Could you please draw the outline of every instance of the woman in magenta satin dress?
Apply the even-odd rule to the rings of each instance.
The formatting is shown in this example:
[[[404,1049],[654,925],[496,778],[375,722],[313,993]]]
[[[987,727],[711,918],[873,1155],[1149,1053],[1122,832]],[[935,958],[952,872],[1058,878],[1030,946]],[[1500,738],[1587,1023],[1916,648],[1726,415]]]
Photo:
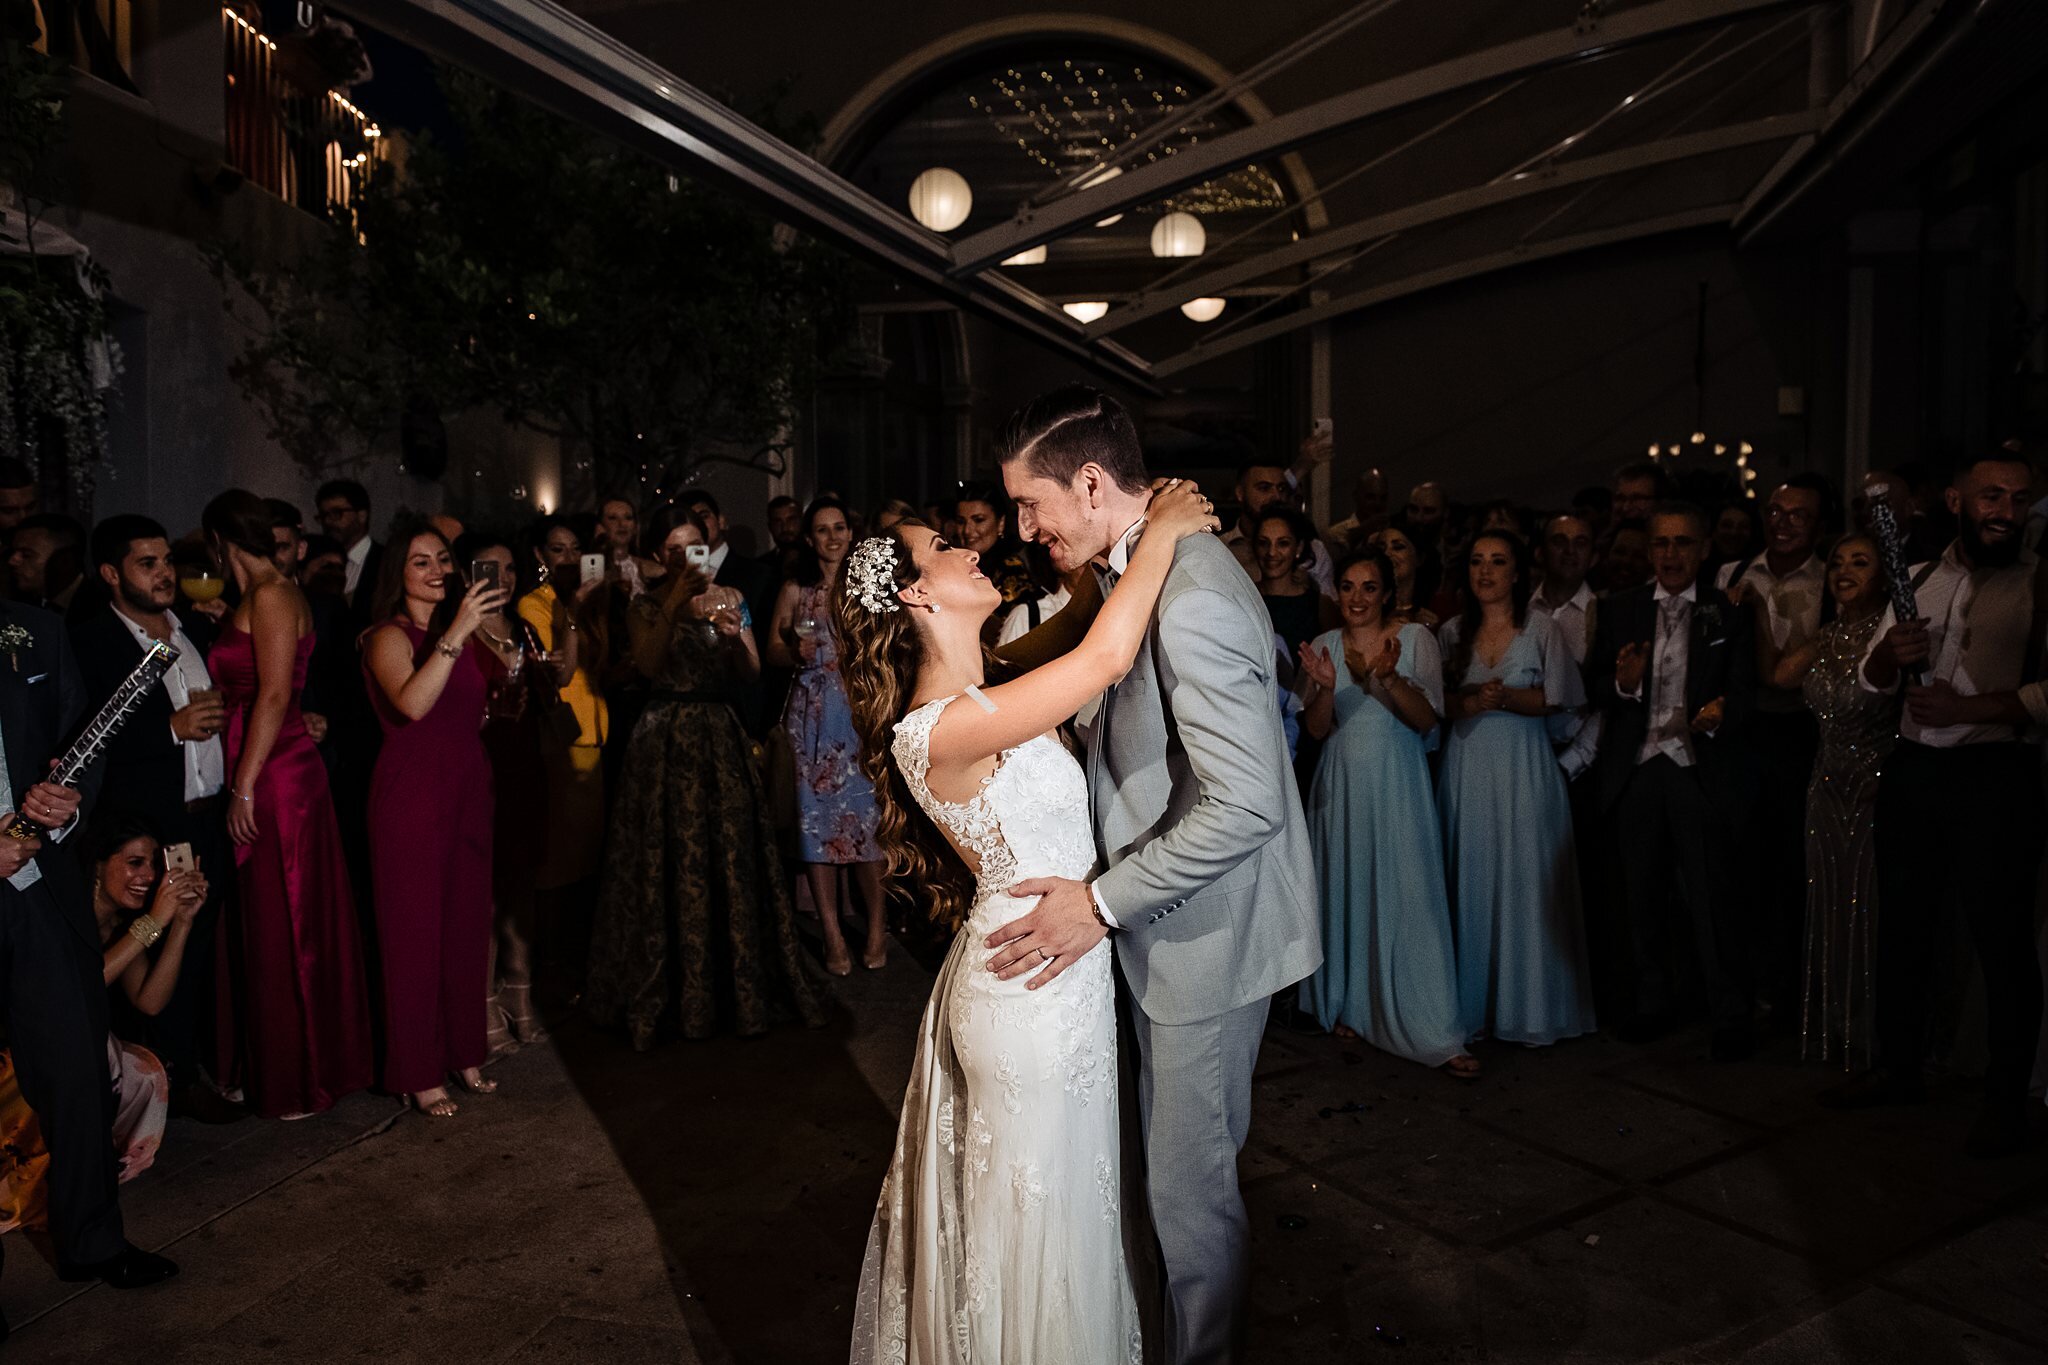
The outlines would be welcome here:
[[[490,651],[512,645],[487,629],[509,597],[506,587],[479,582],[465,590],[445,540],[424,522],[395,534],[386,551],[372,606],[377,625],[364,640],[364,661],[370,695],[386,733],[372,779],[369,815],[371,863],[384,987],[385,1087],[433,1117],[451,1117],[457,1111],[445,1085],[452,1074],[472,1093],[496,1090],[479,1070],[487,1055],[489,950],[493,924],[493,775],[481,732],[492,673],[503,669]]]
[[[207,662],[225,701],[228,823],[235,845],[240,893],[219,937],[222,972],[217,1079],[244,1089],[250,1108],[264,1116],[292,1118],[318,1113],[373,1081],[374,1063],[360,933],[325,768],[304,724],[299,703],[314,642],[310,611],[302,592],[275,567],[270,513],[261,498],[232,489],[213,500],[204,511],[203,528],[240,588],[240,606],[224,623]]]

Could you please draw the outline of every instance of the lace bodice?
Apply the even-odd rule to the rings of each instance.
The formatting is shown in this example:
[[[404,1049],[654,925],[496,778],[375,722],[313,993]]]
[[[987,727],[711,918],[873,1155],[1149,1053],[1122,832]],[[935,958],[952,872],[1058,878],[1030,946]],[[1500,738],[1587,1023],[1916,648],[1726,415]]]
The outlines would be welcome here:
[[[1003,752],[978,793],[966,803],[952,803],[936,797],[927,785],[930,736],[946,706],[956,699],[948,696],[918,707],[896,725],[892,752],[910,790],[924,812],[978,862],[976,905],[1023,879],[1047,876],[1082,879],[1091,872],[1095,856],[1085,776],[1076,760],[1050,733]]]

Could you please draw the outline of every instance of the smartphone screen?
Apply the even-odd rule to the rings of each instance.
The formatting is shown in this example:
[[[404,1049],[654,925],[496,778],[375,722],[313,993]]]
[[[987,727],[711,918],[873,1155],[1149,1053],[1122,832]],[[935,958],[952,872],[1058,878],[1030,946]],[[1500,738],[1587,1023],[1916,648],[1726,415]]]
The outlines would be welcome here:
[[[190,871],[194,866],[191,844],[182,842],[166,845],[163,849],[163,857],[166,871]]]
[[[500,563],[495,560],[473,560],[469,567],[469,579],[472,584],[482,583],[491,588],[497,588],[499,581]]]
[[[606,564],[605,556],[601,552],[581,555],[581,583],[587,583],[603,579],[605,574]]]
[[[685,563],[687,567],[701,571],[707,568],[710,555],[710,547],[700,544],[684,546]]]

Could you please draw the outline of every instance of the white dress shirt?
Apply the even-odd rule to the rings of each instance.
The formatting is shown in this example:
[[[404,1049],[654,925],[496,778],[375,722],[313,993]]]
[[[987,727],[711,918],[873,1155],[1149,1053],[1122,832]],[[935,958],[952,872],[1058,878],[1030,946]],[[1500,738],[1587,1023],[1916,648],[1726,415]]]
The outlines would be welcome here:
[[[2048,684],[2021,676],[2034,620],[2034,592],[2039,567],[2037,555],[2023,549],[2016,564],[2002,569],[1966,569],[1952,543],[1915,591],[1915,608],[1928,621],[1929,657],[1925,679],[1945,681],[1959,694],[1973,696],[2014,690],[2036,726],[2048,726]],[[2009,742],[2021,737],[2008,724],[1964,724],[1925,728],[1906,710],[1900,717],[1899,738],[1931,747],[1948,748],[1965,744]],[[1860,686],[1875,693],[1866,672],[1870,658],[1896,619],[1893,608],[1886,606],[1856,673]]]
[[[369,536],[365,535],[346,551],[344,557],[344,593],[352,597],[357,590],[372,542]]]
[[[1657,615],[1650,673],[1651,692],[1646,736],[1636,758],[1639,765],[1663,753],[1680,767],[1691,767],[1695,762],[1686,703],[1686,693],[1692,614],[1697,604],[1697,587],[1689,583],[1682,593],[1671,594],[1659,583],[1652,594]],[[1683,609],[1667,609],[1666,602],[1676,600],[1684,602]],[[1628,696],[1641,699],[1641,688]]]
[[[1550,617],[1559,628],[1575,662],[1583,666],[1589,650],[1592,620],[1597,598],[1589,584],[1582,580],[1576,591],[1562,603],[1554,605],[1547,601],[1540,589],[1530,598],[1529,608]]]
[[[1108,573],[1104,588],[1105,597],[1114,589],[1116,582],[1128,569],[1132,553],[1146,523],[1141,516],[1113,542],[1107,557]],[[1088,889],[1098,912],[1111,929],[1122,929],[1119,920],[1106,904],[1096,883],[1091,880]]]
[[[1033,601],[1020,603],[1009,610],[999,631],[997,643],[999,647],[1020,638],[1034,628],[1032,621],[1032,607],[1037,607],[1037,624],[1044,624],[1071,602],[1071,593],[1062,585],[1052,593]]]
[[[1530,600],[1529,609],[1548,616],[1556,625],[1575,663],[1583,667],[1590,646],[1597,595],[1583,579],[1574,593],[1561,604],[1551,605],[1539,590]],[[1567,744],[1557,757],[1568,779],[1574,779],[1590,767],[1596,755],[1604,718],[1591,707],[1575,711],[1562,711],[1550,718],[1550,733],[1554,742]]]
[[[1776,647],[1782,654],[1805,646],[1819,631],[1826,586],[1826,567],[1817,555],[1810,555],[1805,562],[1782,576],[1772,572],[1764,555],[1757,555],[1748,565],[1741,577],[1762,604],[1758,629],[1768,629]],[[1806,709],[1801,688],[1781,689],[1759,683],[1756,704],[1758,711],[1783,714],[1800,713]],[[1717,571],[1716,584],[1724,592],[1733,586],[1739,561],[1732,561]]]
[[[214,686],[201,653],[185,633],[176,615],[166,610],[165,617],[172,631],[169,642],[179,655],[161,682],[175,711],[189,704],[192,692],[209,690]],[[218,735],[195,741],[181,741],[185,775],[184,798],[188,803],[216,796],[226,784],[223,743]],[[145,650],[155,643],[155,637],[117,607],[116,615]]]
[[[710,551],[706,561],[706,569],[707,575],[715,579],[730,553],[731,545],[730,541],[722,541],[720,545]]]

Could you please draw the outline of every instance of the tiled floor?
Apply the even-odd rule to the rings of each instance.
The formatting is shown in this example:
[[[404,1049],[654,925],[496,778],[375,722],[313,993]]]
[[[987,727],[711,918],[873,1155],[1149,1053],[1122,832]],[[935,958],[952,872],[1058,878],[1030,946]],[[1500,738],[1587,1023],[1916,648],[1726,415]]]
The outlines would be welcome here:
[[[1968,1096],[1955,1093],[1915,1111],[1841,1116],[1812,1102],[1831,1076],[1777,1049],[1739,1067],[1712,1066],[1698,1037],[1638,1050],[1595,1038],[1540,1051],[1490,1049],[1485,1079],[1466,1085],[1363,1048],[1275,1030],[1263,1056],[1244,1175],[1254,1234],[1256,1361],[1448,1360],[1614,1362],[2012,1362],[2048,1360],[2048,1151],[1987,1165],[1960,1158]],[[456,1121],[432,1123],[367,1095],[301,1124],[175,1125],[157,1167],[125,1191],[131,1235],[180,1259],[185,1271],[172,1285],[126,1295],[58,1283],[30,1240],[10,1236],[0,1304],[16,1327],[9,1362],[331,1360],[824,1363],[842,1360],[852,1287],[928,976],[900,957],[888,971],[844,983],[847,1014],[830,1029],[634,1053],[571,1024],[557,1042],[499,1062],[502,1095],[468,1100]]]

